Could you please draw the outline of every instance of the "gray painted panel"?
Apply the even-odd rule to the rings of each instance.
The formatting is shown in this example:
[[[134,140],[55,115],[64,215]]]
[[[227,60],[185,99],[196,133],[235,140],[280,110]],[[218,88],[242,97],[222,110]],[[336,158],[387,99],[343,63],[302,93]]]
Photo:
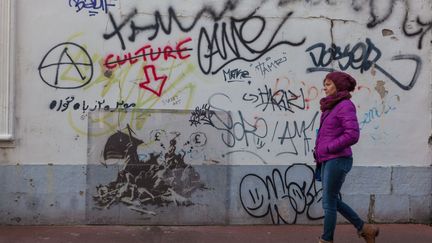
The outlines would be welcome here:
[[[88,202],[87,207],[88,219],[92,223],[146,224],[159,225],[204,224],[225,224],[227,215],[226,193],[227,189],[227,166],[199,166],[189,167],[183,170],[167,170],[163,172],[168,174],[158,178],[163,182],[153,181],[148,181],[143,184],[137,183],[126,188],[120,183],[116,182],[118,173],[123,170],[112,169],[115,167],[89,166],[88,175],[93,178],[88,180]],[[116,198],[112,198],[112,203],[98,206],[93,196],[97,194],[96,186],[104,185],[106,190],[110,184],[119,187],[118,190],[125,190],[121,193],[115,193]],[[165,188],[156,185],[156,184],[165,186]],[[132,197],[132,190],[135,190],[134,194]]]
[[[98,165],[91,165],[87,165],[86,203],[86,222],[93,224],[116,224],[119,222],[120,208],[118,205],[112,205],[110,204],[102,208],[94,203],[93,197],[97,195],[97,186],[104,185],[108,184],[111,180],[115,179],[118,173],[119,169],[117,165],[110,165],[106,166]],[[109,210],[104,210],[104,208],[109,208]]]

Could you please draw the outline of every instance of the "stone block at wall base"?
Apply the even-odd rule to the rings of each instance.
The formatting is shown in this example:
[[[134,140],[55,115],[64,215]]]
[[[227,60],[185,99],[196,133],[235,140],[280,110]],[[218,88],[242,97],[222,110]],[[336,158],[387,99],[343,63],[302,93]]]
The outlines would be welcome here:
[[[409,195],[375,195],[374,205],[373,209],[372,218],[374,222],[381,223],[398,223],[409,222],[410,218],[410,210]]]
[[[432,194],[432,168],[416,167],[392,167],[392,194],[401,195],[423,196]]]
[[[410,212],[410,221],[414,223],[422,223],[427,224],[432,222],[432,195],[429,195],[425,196],[410,196],[409,198]]]
[[[368,222],[368,216],[370,201],[370,196],[368,195],[342,195],[342,198],[343,202],[350,206],[359,216],[360,218],[366,222]],[[349,221],[344,218],[341,214],[338,214],[338,223],[349,223]]]
[[[353,167],[351,171],[347,174],[345,182],[342,189],[341,188],[341,193],[347,195],[357,195],[362,194],[366,195],[375,194],[391,194],[391,167],[377,167],[371,166],[363,167],[357,166],[359,167]]]
[[[15,166],[0,166],[0,224],[27,225],[45,225],[50,224],[63,225],[82,224],[85,222],[86,188],[86,179],[85,166],[81,165],[17,165]]]
[[[0,217],[1,219],[0,224],[13,225],[68,225],[83,224],[85,217],[85,194],[81,193],[0,193]]]

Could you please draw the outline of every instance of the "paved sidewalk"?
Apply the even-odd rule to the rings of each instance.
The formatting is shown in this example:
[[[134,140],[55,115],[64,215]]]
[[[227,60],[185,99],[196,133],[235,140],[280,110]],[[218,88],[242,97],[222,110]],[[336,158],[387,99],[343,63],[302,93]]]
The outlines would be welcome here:
[[[70,242],[89,243],[115,243],[119,242],[136,243],[170,242],[183,243],[209,243],[213,242],[230,243],[239,243],[243,242],[252,243],[256,242],[259,243],[294,242],[298,243],[309,242],[316,243],[321,230],[321,226],[284,225],[285,226],[0,226],[0,243],[66,243]],[[387,224],[385,225],[379,225],[381,232],[376,242],[389,243],[432,243],[432,227],[425,225],[403,224]],[[360,243],[364,240],[357,238],[354,228],[350,225],[337,225],[336,236],[335,242],[340,243]]]

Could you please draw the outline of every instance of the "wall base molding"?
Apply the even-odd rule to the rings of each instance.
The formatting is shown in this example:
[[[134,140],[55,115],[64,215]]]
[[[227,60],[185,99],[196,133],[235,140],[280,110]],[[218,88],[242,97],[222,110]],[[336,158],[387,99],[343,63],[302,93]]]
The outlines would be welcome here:
[[[0,220],[2,224],[31,225],[56,224],[62,225],[89,224],[157,225],[230,225],[267,224],[322,224],[322,216],[320,183],[315,183],[312,178],[314,168],[302,163],[289,166],[240,166],[204,165],[170,172],[174,183],[159,194],[152,189],[156,182],[149,182],[147,190],[135,187],[135,193],[128,189],[118,176],[121,170],[121,166],[83,165],[32,165],[0,166]],[[342,195],[344,201],[351,205],[363,219],[370,222],[387,223],[432,223],[431,167],[368,167],[356,166],[347,176]],[[116,194],[107,201],[96,200],[95,196],[107,193],[110,186],[121,192]],[[204,185],[186,192],[198,183]],[[339,216],[339,224],[348,222]]]

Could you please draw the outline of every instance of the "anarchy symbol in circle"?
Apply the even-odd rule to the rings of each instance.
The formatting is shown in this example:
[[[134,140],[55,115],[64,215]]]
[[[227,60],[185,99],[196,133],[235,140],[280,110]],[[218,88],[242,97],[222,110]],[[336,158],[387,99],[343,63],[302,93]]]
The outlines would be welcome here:
[[[81,46],[71,42],[64,42],[53,47],[43,58],[38,68],[41,79],[49,86],[60,89],[74,89],[82,87],[86,85],[91,81],[93,74],[93,62],[87,51]]]

